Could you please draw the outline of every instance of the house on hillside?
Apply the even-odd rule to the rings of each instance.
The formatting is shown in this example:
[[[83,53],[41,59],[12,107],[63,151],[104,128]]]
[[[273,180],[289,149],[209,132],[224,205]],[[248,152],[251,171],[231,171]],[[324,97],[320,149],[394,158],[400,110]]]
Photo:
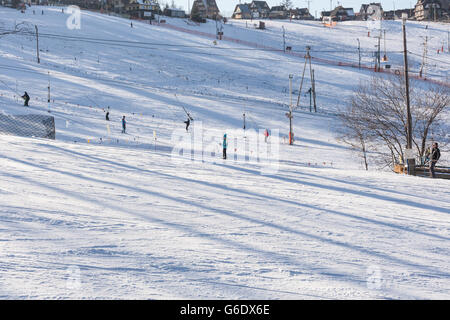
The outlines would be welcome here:
[[[219,18],[220,18],[220,11],[217,5],[215,0],[195,0],[192,7],[191,14],[191,19],[211,19],[215,20]]]
[[[252,19],[252,13],[250,9],[249,4],[237,4],[236,7],[232,16],[233,19]]]
[[[130,0],[113,0],[111,4],[110,5],[112,6],[111,10],[118,14],[121,14],[126,12],[126,7],[130,2]]]
[[[158,2],[150,0],[131,0],[129,4],[125,6],[127,12],[131,17],[139,19],[143,19],[150,20],[154,18],[154,14],[158,14],[160,11],[160,7],[158,3]]]
[[[344,21],[355,20],[356,16],[353,10],[353,8],[344,8],[343,6],[339,6],[334,9],[335,10],[329,11],[323,11],[321,14],[321,20],[324,22],[333,21],[337,22],[338,21]]]
[[[275,6],[271,8],[271,10],[269,16],[270,19],[288,19],[289,17],[289,10],[287,10],[285,6]]]
[[[383,14],[383,20],[396,20],[401,19],[403,14],[407,14],[408,18],[414,17],[414,9],[397,9],[399,10],[384,11]]]
[[[103,1],[93,0],[60,0],[56,2],[59,5],[75,5],[81,7],[79,8],[92,9],[97,9],[95,10],[101,9],[104,4],[104,2]],[[39,3],[40,5],[44,5],[44,1],[40,1]],[[48,2],[51,4],[55,4],[55,2]]]
[[[171,8],[165,8],[163,12],[164,15],[166,16],[180,18],[185,18],[186,16],[186,15],[185,11],[181,9]]]
[[[12,9],[13,5],[13,1],[11,0],[2,0],[1,2],[2,6],[7,7],[11,7]]]
[[[321,14],[321,18],[320,18],[322,22],[327,21],[331,19],[331,11],[322,11]]]
[[[370,16],[377,13],[377,11],[380,15],[380,18],[384,17],[383,16],[383,9],[381,3],[372,3],[368,4],[362,4],[361,8],[358,15],[358,20],[360,20],[367,21]]]
[[[450,0],[419,0],[415,6],[414,15],[415,13],[415,19],[419,21],[429,20],[430,21],[441,21],[450,19]]]
[[[269,17],[271,10],[269,6],[266,1],[252,1],[249,5],[252,14],[252,18],[259,19],[265,19]]]
[[[309,8],[297,8],[295,9],[291,9],[289,12],[289,17],[296,20],[312,20],[316,19],[311,15],[308,9]]]

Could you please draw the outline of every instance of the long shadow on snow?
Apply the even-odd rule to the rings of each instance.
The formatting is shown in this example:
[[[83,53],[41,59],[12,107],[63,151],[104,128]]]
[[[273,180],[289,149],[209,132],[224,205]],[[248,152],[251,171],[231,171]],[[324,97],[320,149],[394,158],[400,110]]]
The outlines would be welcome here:
[[[380,200],[393,202],[397,204],[411,206],[419,209],[423,209],[436,211],[441,213],[450,214],[450,210],[443,208],[425,204],[423,204],[409,200],[405,200],[394,198],[394,197],[372,194],[362,191],[358,191],[346,188],[329,185],[325,185],[312,182],[307,182],[303,180],[297,180],[292,178],[284,177],[280,177],[272,175],[268,175],[267,177],[285,182],[289,182],[297,184],[301,184],[317,188],[321,188],[339,192],[348,193],[360,196],[363,196]],[[224,164],[225,167],[231,169],[235,170],[259,175],[260,172],[251,169],[247,169],[229,165]],[[449,238],[443,238],[447,240]]]
[[[436,199],[424,198],[423,196],[419,196],[416,194],[411,194],[402,192],[395,190],[391,190],[378,187],[374,186],[373,185],[369,186],[353,181],[350,182],[345,180],[333,178],[323,175],[316,175],[311,173],[301,172],[300,174],[305,176],[309,176],[322,179],[329,180],[331,181],[349,185],[362,187],[363,188],[367,188],[380,191],[383,192],[393,193],[413,197],[418,198],[422,200],[425,199],[437,201],[442,201],[438,199]],[[304,166],[306,164],[296,163],[296,165],[300,165]]]
[[[135,212],[131,212],[120,207],[112,205],[109,201],[106,203],[101,203],[102,206],[116,212],[123,214],[132,215],[152,223],[163,225],[169,228],[175,228],[187,234],[195,234],[199,237],[207,238],[213,241],[229,247],[237,248],[261,255],[267,259],[272,260],[278,263],[288,263],[292,266],[299,267],[299,261],[296,261],[293,257],[280,254],[276,252],[268,251],[252,247],[239,242],[222,238],[214,234],[201,232],[194,228],[186,225],[166,221],[155,217],[151,217],[144,213]],[[33,185],[47,189],[74,199],[88,203],[99,205],[98,199],[92,198],[78,192],[68,191],[44,183],[40,181],[36,181],[26,177],[7,173],[10,177],[21,180]],[[317,264],[306,265],[303,261],[305,269],[309,268],[311,274],[318,274],[335,279],[335,280],[350,281],[364,289],[366,282],[365,278],[357,279],[355,274],[344,273],[335,271],[329,268],[321,268],[321,271],[317,271]],[[185,204],[194,205],[190,202],[180,200],[154,192],[147,191],[145,192],[153,195],[167,198],[174,201],[184,202]],[[285,293],[290,293],[296,295],[305,295],[298,293],[271,289],[270,291]],[[111,182],[87,178],[86,179],[105,184],[111,184]],[[62,171],[55,171],[62,174],[69,175],[84,180],[79,175],[60,172]],[[79,265],[92,269],[101,269],[106,270],[105,268],[93,266]],[[33,165],[29,163],[18,160],[16,161],[27,165]],[[208,282],[203,277],[200,282]],[[113,184],[125,188],[129,188],[118,184]],[[255,288],[252,289],[265,290],[264,288]],[[195,281],[194,279],[186,278],[186,280]],[[140,268],[134,271],[142,271]],[[48,167],[44,169],[51,171]],[[203,208],[210,210],[207,206]],[[8,158],[9,159],[15,161],[14,159]],[[190,270],[194,272],[197,270]],[[231,285],[226,283],[222,284]]]
[[[299,207],[322,211],[341,216],[392,228],[403,231],[415,233],[441,240],[450,240],[450,238],[411,229],[406,227],[362,217],[350,214],[329,209],[326,209],[285,199],[282,199],[245,190],[230,187],[210,182],[206,182],[165,173],[148,170],[110,160],[103,159],[95,156],[87,155],[71,150],[65,149],[57,146],[42,144],[41,146],[57,149],[57,150],[89,159],[103,162],[135,171],[145,172],[150,174],[163,176],[169,178],[176,178],[188,182],[198,184],[209,187],[219,188],[238,193],[242,193],[259,198],[262,200],[270,200],[285,203]],[[260,176],[259,172],[253,170],[234,167],[228,165],[224,165],[225,167],[243,171],[249,173],[256,174]]]
[[[161,197],[172,201],[181,203],[185,206],[193,206],[210,212],[222,214],[233,218],[242,220],[298,235],[310,239],[355,251],[372,256],[373,256],[403,265],[420,269],[432,273],[437,276],[442,276],[449,277],[450,273],[438,270],[433,267],[412,263],[409,261],[372,250],[362,247],[356,246],[343,242],[334,240],[311,234],[288,227],[250,217],[244,216],[225,209],[211,207],[198,203],[177,198],[173,196],[160,193],[160,192],[146,190],[138,187],[128,186],[113,182],[98,179],[60,170],[46,167],[42,165],[37,165],[27,161],[11,158],[4,156],[8,159],[23,164],[41,169],[44,169],[50,172],[54,172],[80,179],[81,180],[87,180],[98,183],[112,185],[121,188],[131,190],[135,192]]]

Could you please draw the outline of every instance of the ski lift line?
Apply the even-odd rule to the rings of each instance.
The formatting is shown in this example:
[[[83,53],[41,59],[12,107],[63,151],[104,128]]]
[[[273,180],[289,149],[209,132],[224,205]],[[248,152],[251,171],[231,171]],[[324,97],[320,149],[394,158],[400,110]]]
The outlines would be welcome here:
[[[250,118],[249,119],[253,124],[255,128],[263,128],[263,127],[257,124],[255,120],[251,115],[250,112],[246,111],[246,117]]]
[[[83,123],[77,121],[72,119],[73,118],[68,118],[62,115],[61,116],[62,112],[54,110],[52,110],[51,113],[56,115],[56,117],[59,117],[69,121],[83,125]],[[74,106],[77,104],[75,104],[70,102],[62,101],[60,102],[52,102],[53,105],[59,105],[63,106],[66,104],[70,104]],[[20,96],[17,92],[9,87],[4,81],[0,79],[0,83],[1,82],[10,90],[14,93],[18,94]],[[48,112],[49,111],[35,106],[28,106],[28,108],[36,109],[37,110],[42,111],[46,111]],[[132,113],[130,114],[136,114],[134,113],[130,112]],[[77,105],[80,107],[83,107],[81,106]]]
[[[181,106],[186,114],[193,120],[189,113],[188,112],[182,104]],[[25,72],[32,72],[37,74],[42,75],[40,72],[28,71],[30,70],[23,68],[19,68],[22,69],[27,71]],[[119,82],[117,81],[111,80],[111,82],[115,82],[120,84],[124,84],[123,82]],[[175,94],[175,98],[176,97],[178,102],[181,104],[181,102],[179,101],[177,96]],[[94,101],[87,96],[85,97],[95,103]],[[8,88],[8,89],[12,90],[11,88],[4,83]],[[70,103],[70,102],[63,101],[63,102]],[[153,89],[155,88],[153,87],[149,87]],[[130,85],[132,84],[127,84]],[[98,108],[101,109],[103,108]],[[99,80],[98,78],[97,80]]]
[[[190,114],[186,109],[183,104],[182,105],[178,98],[176,92],[175,95],[176,99],[181,105],[181,106],[188,117],[192,122],[194,120]]]
[[[160,87],[145,85],[131,81],[119,81],[110,79],[106,79],[98,77],[87,77],[83,75],[78,75],[85,78],[94,80],[98,81],[102,81],[112,83],[114,83],[126,86],[136,86],[136,85],[144,89],[156,89],[166,91],[172,91],[177,89],[173,89]],[[19,70],[23,70],[29,73],[33,73],[37,74],[42,75],[42,73],[19,67],[13,67],[4,65],[0,65],[1,66],[2,66],[6,69]],[[325,63],[329,63],[330,62],[325,61]],[[314,56],[313,59],[315,59]]]
[[[67,40],[76,40],[100,44],[107,44],[120,45],[120,43],[138,44],[161,47],[162,46],[176,47],[187,48],[203,48],[207,49],[228,50],[251,51],[283,52],[285,52],[281,49],[255,48],[244,48],[228,47],[206,46],[195,46],[181,45],[162,43],[149,43],[143,42],[125,41],[104,39],[88,38],[47,34],[39,34],[40,37],[45,38],[45,37],[54,39]],[[357,50],[313,50],[312,48],[311,52],[324,53],[354,53],[359,51]],[[303,50],[292,50],[292,52],[299,53],[307,53]],[[388,53],[401,53],[404,51],[385,51]],[[127,45],[126,48],[132,47],[141,48],[145,48],[147,47],[135,46],[131,46]],[[373,52],[369,50],[367,51],[361,51],[361,53],[368,53]],[[34,35],[34,33],[26,34],[22,33],[20,35]],[[152,48],[146,48],[149,49],[154,49]]]
[[[446,64],[450,65],[450,61],[445,61],[438,59],[432,58],[428,56],[427,55],[427,59],[432,60]],[[408,54],[409,53],[416,56],[422,57],[423,56],[416,53],[412,52],[408,50]]]
[[[7,85],[4,81],[0,79],[0,82],[2,82],[4,86],[5,86],[11,91],[16,94],[20,97],[22,95],[20,94],[16,91]]]

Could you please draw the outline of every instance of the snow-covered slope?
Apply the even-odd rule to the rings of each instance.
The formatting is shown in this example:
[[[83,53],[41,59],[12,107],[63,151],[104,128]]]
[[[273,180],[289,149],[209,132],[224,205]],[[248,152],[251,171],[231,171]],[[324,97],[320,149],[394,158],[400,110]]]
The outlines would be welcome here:
[[[222,134],[242,126],[242,114],[246,113],[247,129],[279,129],[282,136],[287,136],[288,75],[292,73],[297,88],[304,59],[228,41],[213,43],[212,39],[198,33],[215,33],[215,23],[198,26],[188,24],[185,20],[168,19],[167,23],[177,28],[135,22],[97,13],[83,12],[81,30],[65,29],[67,16],[58,7],[33,7],[24,14],[0,7],[0,19],[5,29],[25,20],[32,29],[37,25],[40,33],[41,63],[36,64],[35,37],[14,35],[2,37],[0,43],[0,109],[7,114],[50,113],[56,118],[57,141],[0,136],[0,297],[5,298],[407,298],[450,298],[450,275],[448,242],[450,235],[449,182],[382,173],[361,171],[360,161],[344,146],[336,142],[334,111],[343,105],[356,85],[370,78],[371,72],[315,63],[319,114],[308,113],[309,98],[302,96],[302,110],[294,115],[294,129],[297,139],[295,146],[280,145],[280,160],[278,174],[261,175],[260,165],[217,159],[216,163],[173,161],[171,135],[175,129],[184,129],[185,107],[213,138],[217,138],[217,152]],[[370,48],[374,39],[362,40],[366,29],[354,22],[330,31],[314,23],[269,22],[266,33],[244,27],[242,22],[234,21],[224,29],[228,37],[279,47],[281,25],[285,26],[294,51],[305,44],[336,50],[349,46],[360,36],[363,48]],[[32,98],[30,109],[22,107],[17,95],[27,91]],[[120,134],[120,120],[124,114],[128,120],[128,135]],[[429,30],[435,34],[445,33],[446,27],[435,24]],[[106,124],[104,110],[110,106],[112,122]],[[411,44],[411,50],[420,50],[419,39]],[[48,80],[51,87],[51,104],[47,104]],[[392,22],[392,28],[399,28],[398,22]]]

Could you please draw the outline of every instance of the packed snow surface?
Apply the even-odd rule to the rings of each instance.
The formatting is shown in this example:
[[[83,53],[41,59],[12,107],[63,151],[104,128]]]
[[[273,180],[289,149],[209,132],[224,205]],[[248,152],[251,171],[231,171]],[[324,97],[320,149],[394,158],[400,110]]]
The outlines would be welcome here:
[[[216,41],[204,34],[215,34],[215,22],[198,26],[186,20],[165,18],[167,25],[150,25],[117,17],[82,11],[80,30],[66,28],[67,15],[58,7],[30,7],[25,13],[0,7],[1,30],[7,30],[24,21],[31,32],[38,25],[41,64],[36,63],[36,36],[4,35],[0,40],[0,110],[6,114],[52,114],[56,121],[56,141],[0,135],[0,298],[7,299],[109,299],[411,299],[450,299],[450,182],[407,176],[376,170],[364,171],[360,159],[346,146],[336,140],[337,120],[335,114],[346,104],[355,87],[371,78],[372,71],[315,63],[318,113],[309,113],[309,96],[301,95],[301,106],[294,116],[295,146],[288,146],[283,139],[288,134],[289,74],[294,74],[294,87],[298,90],[304,59],[277,51],[262,50],[237,41]],[[275,48],[282,47],[282,26],[295,52],[310,44],[321,58],[357,62],[357,37],[364,51],[372,50],[377,40],[368,36],[364,22],[348,22],[329,30],[316,22],[267,21],[267,31],[256,30],[249,21],[232,21],[224,26],[226,36]],[[255,130],[281,130],[277,171],[264,174],[264,164],[220,158],[222,134],[242,127],[245,112],[247,134]],[[185,108],[194,119],[191,129],[201,124],[217,158],[213,161],[192,161],[172,153],[174,129],[184,131]],[[430,34],[430,48],[439,47],[447,35],[448,25],[408,23],[410,34]],[[387,22],[389,57],[394,68],[401,66],[401,21]],[[429,76],[440,81],[448,80],[449,53],[437,54],[433,48],[429,56],[437,60],[429,65]],[[421,54],[423,38],[411,36],[410,50]],[[24,108],[20,95],[26,90],[31,97],[30,108]],[[410,56],[413,71],[420,65],[421,56]],[[121,134],[121,116],[127,116],[127,134]],[[369,65],[374,58],[363,55],[363,62]],[[105,121],[106,107],[110,107],[110,122]],[[51,102],[46,101],[50,82]]]

